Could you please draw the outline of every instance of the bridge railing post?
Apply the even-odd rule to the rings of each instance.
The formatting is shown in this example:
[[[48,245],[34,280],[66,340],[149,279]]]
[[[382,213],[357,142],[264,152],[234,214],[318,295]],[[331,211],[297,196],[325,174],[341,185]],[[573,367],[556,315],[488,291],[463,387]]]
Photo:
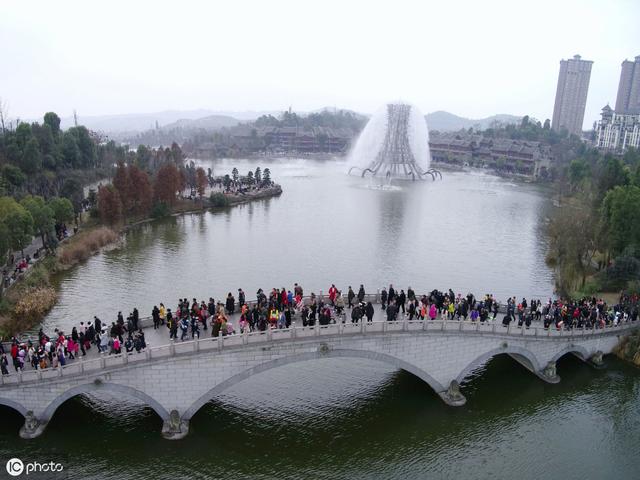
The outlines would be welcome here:
[[[270,327],[268,327],[267,334],[267,338],[269,342],[272,341],[273,337],[272,328]]]
[[[170,340],[169,348],[170,356],[175,356],[175,341],[172,337]]]
[[[122,358],[122,364],[125,365],[128,363],[128,354],[125,349],[125,351],[121,354]]]
[[[297,336],[297,330],[296,326],[295,321],[292,321],[291,326],[291,336],[292,338],[296,338]]]
[[[57,368],[58,368],[58,376],[61,377],[63,376],[63,371],[62,366],[60,363]],[[21,374],[19,378],[21,381]]]
[[[402,330],[404,331],[408,331],[408,321],[406,315],[403,320]]]

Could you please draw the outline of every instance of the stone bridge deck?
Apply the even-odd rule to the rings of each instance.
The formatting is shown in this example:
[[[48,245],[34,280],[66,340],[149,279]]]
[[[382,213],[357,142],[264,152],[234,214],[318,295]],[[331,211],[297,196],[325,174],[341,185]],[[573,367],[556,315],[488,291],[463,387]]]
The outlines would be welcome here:
[[[25,424],[20,433],[24,439],[40,435],[60,404],[76,395],[100,391],[130,395],[147,403],[164,420],[163,435],[168,438],[180,438],[187,434],[189,420],[206,403],[225,389],[257,373],[286,364],[320,358],[365,358],[386,363],[408,371],[422,379],[449,405],[463,405],[466,400],[459,390],[459,385],[468,375],[498,354],[507,354],[544,381],[555,383],[560,380],[555,371],[555,362],[568,352],[586,361],[600,366],[603,354],[610,353],[619,340],[635,324],[624,324],[603,329],[561,331],[534,326],[528,329],[492,322],[486,323],[450,320],[404,320],[337,324],[264,331],[154,345],[139,354],[100,355],[53,369],[31,370],[3,376],[0,385],[0,403],[14,408],[25,416]],[[163,326],[160,334],[168,334]]]

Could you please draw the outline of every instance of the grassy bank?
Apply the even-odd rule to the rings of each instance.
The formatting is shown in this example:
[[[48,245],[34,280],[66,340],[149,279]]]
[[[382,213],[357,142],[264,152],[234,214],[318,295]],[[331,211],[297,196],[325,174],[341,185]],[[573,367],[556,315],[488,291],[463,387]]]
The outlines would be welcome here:
[[[57,270],[63,270],[71,267],[86,260],[106,246],[115,243],[121,237],[117,232],[107,227],[103,226],[81,232],[74,236],[70,242],[58,250],[56,257],[56,266]]]
[[[57,251],[55,255],[48,256],[27,270],[23,278],[7,289],[0,303],[0,336],[7,338],[34,327],[41,321],[57,302],[58,294],[51,282],[51,276],[57,272],[65,270],[86,260],[106,246],[116,242],[120,237],[119,233],[107,227],[94,227],[86,230],[69,238]]]

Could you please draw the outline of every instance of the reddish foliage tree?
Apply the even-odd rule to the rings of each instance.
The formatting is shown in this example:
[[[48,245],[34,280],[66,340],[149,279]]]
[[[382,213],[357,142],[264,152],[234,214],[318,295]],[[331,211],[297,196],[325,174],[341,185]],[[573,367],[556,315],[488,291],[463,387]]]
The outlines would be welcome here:
[[[131,188],[129,197],[132,210],[138,214],[145,214],[150,210],[153,198],[153,189],[147,173],[141,170],[135,165],[128,166],[128,177]]]
[[[203,195],[204,196],[207,184],[208,183],[207,176],[203,168],[199,167],[196,170],[196,186],[198,194],[202,200]]]
[[[100,186],[98,193],[98,209],[102,223],[115,224],[122,218],[122,203],[117,189],[112,185],[108,185],[106,186]]]
[[[133,190],[129,176],[128,171],[123,162],[119,162],[117,168],[112,184],[117,190],[122,206],[123,213],[126,213],[131,209],[131,194]]]
[[[157,172],[153,189],[156,201],[165,203],[171,205],[175,204],[176,194],[180,189],[181,184],[180,173],[174,164],[170,163],[166,163]]]

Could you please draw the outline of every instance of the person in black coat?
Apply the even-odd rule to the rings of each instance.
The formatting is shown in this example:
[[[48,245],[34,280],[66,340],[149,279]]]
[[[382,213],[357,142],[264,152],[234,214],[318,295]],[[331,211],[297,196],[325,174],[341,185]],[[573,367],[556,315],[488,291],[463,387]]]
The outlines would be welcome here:
[[[134,330],[138,330],[139,314],[139,313],[138,309],[134,307],[132,315],[133,324],[133,328]]]
[[[351,308],[353,307],[353,299],[355,298],[355,294],[351,286],[349,286],[348,289],[348,293],[347,297],[348,303],[348,307]]]
[[[351,315],[352,324],[353,323],[358,323],[359,319],[362,317],[361,308],[359,304],[356,304],[353,309]]]
[[[153,323],[154,329],[158,329],[160,324],[160,312],[157,306],[154,306],[152,312]]]
[[[367,302],[367,304],[365,308],[365,314],[369,323],[372,322],[372,319],[374,315],[374,308],[371,302]]]
[[[392,285],[390,285],[388,291],[388,302],[390,303],[394,301],[396,297],[396,293],[395,290]]]
[[[395,321],[397,316],[398,309],[394,302],[390,302],[390,303],[387,308],[386,313],[387,311],[387,321]]]
[[[397,303],[403,314],[405,313],[405,309],[406,297],[404,290],[401,290],[399,295],[398,296]]]
[[[226,309],[229,314],[233,314],[235,310],[235,299],[231,293],[230,291],[226,300]]]

